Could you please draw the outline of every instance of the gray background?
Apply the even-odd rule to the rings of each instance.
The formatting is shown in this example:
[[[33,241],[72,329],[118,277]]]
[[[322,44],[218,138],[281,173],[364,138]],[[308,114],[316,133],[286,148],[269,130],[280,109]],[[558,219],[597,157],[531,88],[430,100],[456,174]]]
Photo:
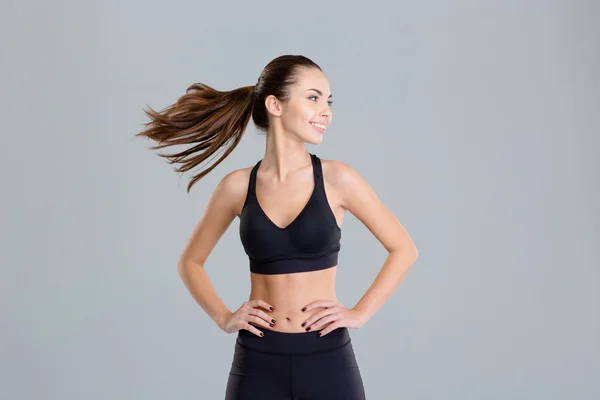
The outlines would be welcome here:
[[[361,4],[322,2],[199,2],[107,1],[90,3],[73,1],[19,2],[12,0],[1,2],[2,202],[0,399],[222,399],[236,335],[221,332],[188,294],[176,271],[176,261],[218,181],[229,171],[255,164],[264,155],[264,141],[251,123],[240,145],[225,162],[186,194],[189,175],[178,176],[166,162],[147,148],[151,141],[131,138],[147,120],[142,110],[147,104],[158,110],[173,103],[193,82],[205,82],[223,91],[255,83],[264,65],[281,54],[304,54],[321,65],[329,79],[335,102],[333,123],[320,146],[306,146],[322,158],[338,159],[355,167],[402,222],[416,242],[420,257],[394,295],[363,328],[350,331],[369,399],[596,399],[600,397],[600,314],[599,310],[600,168],[600,88],[599,1],[540,1],[368,2]],[[349,214],[345,220],[338,278],[338,297],[347,306],[355,305],[385,261],[386,252],[363,225]],[[239,239],[237,218],[208,259],[206,269],[220,296],[233,311],[249,296],[249,267]]]

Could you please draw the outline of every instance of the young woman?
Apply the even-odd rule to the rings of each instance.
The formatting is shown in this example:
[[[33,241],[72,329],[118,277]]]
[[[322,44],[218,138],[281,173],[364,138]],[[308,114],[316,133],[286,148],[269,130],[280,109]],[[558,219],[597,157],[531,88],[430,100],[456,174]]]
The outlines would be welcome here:
[[[251,117],[258,129],[266,133],[265,156],[253,166],[229,172],[218,184],[179,259],[178,271],[189,292],[201,307],[224,332],[238,332],[225,395],[227,400],[337,399],[352,400],[365,399],[365,391],[347,328],[361,328],[393,293],[417,258],[417,248],[399,221],[380,201],[368,184],[353,168],[339,161],[321,159],[305,149],[305,143],[320,144],[332,119],[330,86],[320,66],[302,55],[285,55],[272,60],[264,69],[255,85],[222,92],[200,83],[192,85],[176,103],[160,112],[146,111],[152,121],[137,136],[145,136],[159,142],[152,149],[181,144],[192,144],[192,148],[165,157],[172,163],[182,163],[177,172],[189,171],[225,146],[224,154],[210,167],[192,178],[187,189],[218,165],[237,145]],[[335,283],[342,222],[348,210],[364,224],[390,253],[372,285],[353,308],[344,307],[336,298]],[[240,218],[239,232],[242,244],[249,258],[251,289],[249,299],[233,312],[229,310],[216,293],[204,269],[205,262],[216,244],[236,216]]]

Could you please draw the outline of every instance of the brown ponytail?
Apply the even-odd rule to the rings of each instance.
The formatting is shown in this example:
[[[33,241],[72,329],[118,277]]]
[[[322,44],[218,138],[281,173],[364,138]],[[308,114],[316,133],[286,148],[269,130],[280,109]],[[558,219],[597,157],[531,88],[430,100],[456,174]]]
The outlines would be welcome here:
[[[227,157],[240,141],[252,114],[254,86],[246,86],[230,91],[222,92],[202,83],[195,83],[186,90],[186,94],[179,98],[176,103],[158,112],[149,107],[149,111],[143,110],[152,120],[145,124],[146,129],[134,136],[143,136],[155,140],[158,144],[149,148],[155,150],[174,145],[189,144],[194,144],[187,149],[173,154],[157,154],[162,157],[167,158],[170,164],[179,163],[183,165],[175,168],[175,172],[187,172],[203,162],[224,146],[228,146],[225,152],[213,165],[197,174],[190,181],[187,188],[188,193],[195,182],[202,178],[211,171]]]
[[[289,99],[289,85],[296,83],[297,71],[299,67],[320,68],[317,64],[302,55],[284,55],[274,59],[265,67],[255,86],[246,86],[228,91],[219,91],[207,85],[200,83],[193,84],[186,90],[186,94],[179,98],[176,103],[158,112],[150,108],[144,111],[152,120],[145,124],[146,129],[136,134],[135,137],[147,137],[159,143],[149,148],[155,150],[174,145],[187,144],[194,145],[183,151],[172,154],[157,154],[167,159],[170,164],[179,163],[183,165],[175,168],[175,172],[186,172],[208,159],[222,147],[227,147],[223,155],[211,166],[192,177],[187,188],[188,194],[195,183],[210,172],[226,158],[238,144],[251,118],[259,130],[266,132],[269,125],[269,117],[264,102],[268,95],[273,95],[283,102]]]

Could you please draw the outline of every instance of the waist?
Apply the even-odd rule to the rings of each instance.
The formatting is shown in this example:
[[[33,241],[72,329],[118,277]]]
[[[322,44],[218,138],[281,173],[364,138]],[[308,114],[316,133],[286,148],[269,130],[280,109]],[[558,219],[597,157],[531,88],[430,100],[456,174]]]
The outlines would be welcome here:
[[[322,306],[308,311],[302,311],[303,307],[318,300],[328,300],[337,301],[335,286],[336,267],[323,270],[304,273],[281,275],[271,275],[251,274],[251,291],[249,300],[262,300],[275,307],[274,311],[267,312],[268,315],[276,320],[275,326],[271,328],[261,328],[287,332],[301,332],[305,329],[300,325],[313,314],[322,310]]]
[[[320,270],[329,268],[337,265],[338,261],[338,252],[336,251],[327,254],[308,258],[292,258],[269,260],[257,260],[249,257],[250,271],[259,274],[285,274]]]
[[[264,337],[259,337],[252,333],[246,330],[239,330],[236,341],[237,345],[247,348],[267,353],[283,355],[304,355],[327,351],[342,347],[349,344],[351,341],[349,331],[345,326],[334,330],[322,337],[318,337],[318,332],[313,332],[293,333],[264,330]]]

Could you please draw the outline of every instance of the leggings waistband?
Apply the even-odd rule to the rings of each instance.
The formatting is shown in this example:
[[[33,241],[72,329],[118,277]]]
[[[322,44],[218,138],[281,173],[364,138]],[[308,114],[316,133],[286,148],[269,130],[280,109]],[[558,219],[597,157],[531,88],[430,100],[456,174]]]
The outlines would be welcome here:
[[[319,331],[309,332],[292,333],[275,331],[267,329],[262,329],[264,336],[260,337],[247,330],[239,330],[236,342],[243,347],[266,353],[284,355],[305,355],[332,350],[345,346],[351,342],[349,331],[345,326],[334,330],[322,337],[318,336]]]

